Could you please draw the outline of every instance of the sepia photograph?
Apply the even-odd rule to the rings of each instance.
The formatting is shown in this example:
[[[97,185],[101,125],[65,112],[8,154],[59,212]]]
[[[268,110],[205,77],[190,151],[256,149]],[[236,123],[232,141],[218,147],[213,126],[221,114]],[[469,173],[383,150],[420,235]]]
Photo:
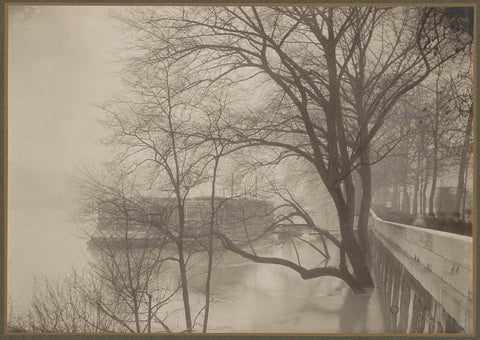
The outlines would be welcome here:
[[[328,335],[475,334],[476,309],[477,138],[476,69],[476,4],[439,5],[333,4],[208,5],[204,4],[60,4],[10,3],[5,5],[4,208],[5,334],[273,334]]]

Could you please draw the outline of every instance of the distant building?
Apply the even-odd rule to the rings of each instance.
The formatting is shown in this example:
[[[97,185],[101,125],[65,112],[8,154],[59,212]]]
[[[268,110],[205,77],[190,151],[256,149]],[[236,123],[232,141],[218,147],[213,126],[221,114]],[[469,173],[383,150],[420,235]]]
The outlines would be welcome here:
[[[102,242],[108,242],[119,247],[125,247],[127,238],[130,246],[144,247],[154,244],[160,240],[162,236],[161,228],[165,228],[174,233],[178,232],[178,213],[176,200],[172,198],[151,197],[142,201],[141,205],[130,202],[105,202],[99,210],[97,226],[97,232],[89,241],[89,247],[101,246]],[[225,234],[235,241],[252,240],[260,236],[273,221],[273,203],[268,201],[251,199],[238,199],[215,197],[215,208],[216,214],[214,222],[214,229]],[[211,197],[206,197],[188,198],[185,202],[185,234],[192,237],[207,233],[211,217]]]

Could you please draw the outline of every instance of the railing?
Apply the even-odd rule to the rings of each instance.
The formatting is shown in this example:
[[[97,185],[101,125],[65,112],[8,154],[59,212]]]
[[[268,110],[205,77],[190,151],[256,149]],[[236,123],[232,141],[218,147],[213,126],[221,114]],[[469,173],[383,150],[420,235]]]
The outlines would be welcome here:
[[[416,227],[382,220],[372,210],[371,213],[374,220],[374,226],[373,231],[375,235],[395,257],[432,296],[438,302],[442,305],[443,309],[461,325],[466,332],[471,332],[473,320],[472,316],[473,262],[472,237]]]

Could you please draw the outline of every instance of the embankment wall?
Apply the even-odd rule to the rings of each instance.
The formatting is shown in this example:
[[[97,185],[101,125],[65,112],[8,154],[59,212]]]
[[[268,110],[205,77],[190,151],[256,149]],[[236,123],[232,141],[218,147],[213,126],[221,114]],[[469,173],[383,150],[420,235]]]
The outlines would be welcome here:
[[[372,258],[379,282],[384,287],[386,303],[389,307],[392,327],[396,333],[473,333],[473,304],[472,300],[473,278],[473,263],[472,237],[415,227],[381,220],[372,211],[373,223],[371,242],[372,252]]]

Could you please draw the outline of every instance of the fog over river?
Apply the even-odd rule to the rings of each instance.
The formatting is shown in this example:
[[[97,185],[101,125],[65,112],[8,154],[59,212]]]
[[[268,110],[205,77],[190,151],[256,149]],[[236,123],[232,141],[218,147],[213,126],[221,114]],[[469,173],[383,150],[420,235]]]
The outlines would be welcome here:
[[[226,252],[218,255],[213,271],[212,292],[213,302],[210,315],[209,332],[220,332],[309,333],[369,333],[388,332],[387,322],[384,318],[386,311],[382,309],[380,292],[376,289],[364,295],[355,294],[340,280],[328,277],[309,280],[302,280],[298,274],[290,269],[273,265],[253,263],[234,254]],[[52,279],[61,278],[71,272],[72,267],[81,268],[92,257],[86,245],[86,240],[79,238],[76,226],[70,221],[67,212],[63,214],[52,214],[39,220],[30,218],[21,214],[13,214],[8,218],[17,226],[9,232],[9,243],[12,249],[8,269],[8,292],[9,300],[16,308],[27,306],[34,288],[34,276]],[[205,266],[199,260],[191,273],[190,290],[192,305],[198,311],[204,303]],[[294,250],[288,243],[283,246],[266,242],[256,246],[262,255],[280,256],[287,258],[294,256]],[[183,315],[180,311],[169,318],[172,329],[181,329],[184,325]],[[301,262],[306,266],[314,266],[319,264],[319,257],[306,253]],[[177,301],[167,308],[181,307],[180,296]],[[40,249],[32,254],[28,249]],[[304,250],[302,245],[297,245],[300,251]],[[41,228],[33,228],[32,225],[41,225]]]
[[[98,120],[104,118],[104,113],[95,105],[104,102],[122,87],[117,75],[122,66],[117,53],[121,41],[109,11],[101,6],[9,6],[8,49],[8,205],[7,290],[8,304],[15,309],[27,308],[34,289],[34,277],[60,281],[74,269],[82,269],[92,258],[87,247],[87,240],[79,237],[81,228],[72,221],[79,199],[72,183],[81,168],[93,168],[106,160],[110,152],[97,142],[108,135]],[[272,265],[252,263],[234,254],[225,253],[214,265],[212,287],[213,303],[210,311],[209,332],[353,333],[384,333],[389,331],[382,306],[380,292],[376,290],[357,296],[340,280],[327,277],[303,281],[299,274],[287,268]],[[199,310],[204,302],[205,265],[200,264],[194,270],[197,275],[189,283],[193,309]],[[294,250],[288,245],[282,246],[268,243],[259,246],[265,256],[279,256],[295,259]],[[184,327],[183,314],[177,313],[169,319],[174,330]],[[308,255],[302,258],[302,266],[321,266],[318,256]],[[333,212],[316,208],[323,214]]]

